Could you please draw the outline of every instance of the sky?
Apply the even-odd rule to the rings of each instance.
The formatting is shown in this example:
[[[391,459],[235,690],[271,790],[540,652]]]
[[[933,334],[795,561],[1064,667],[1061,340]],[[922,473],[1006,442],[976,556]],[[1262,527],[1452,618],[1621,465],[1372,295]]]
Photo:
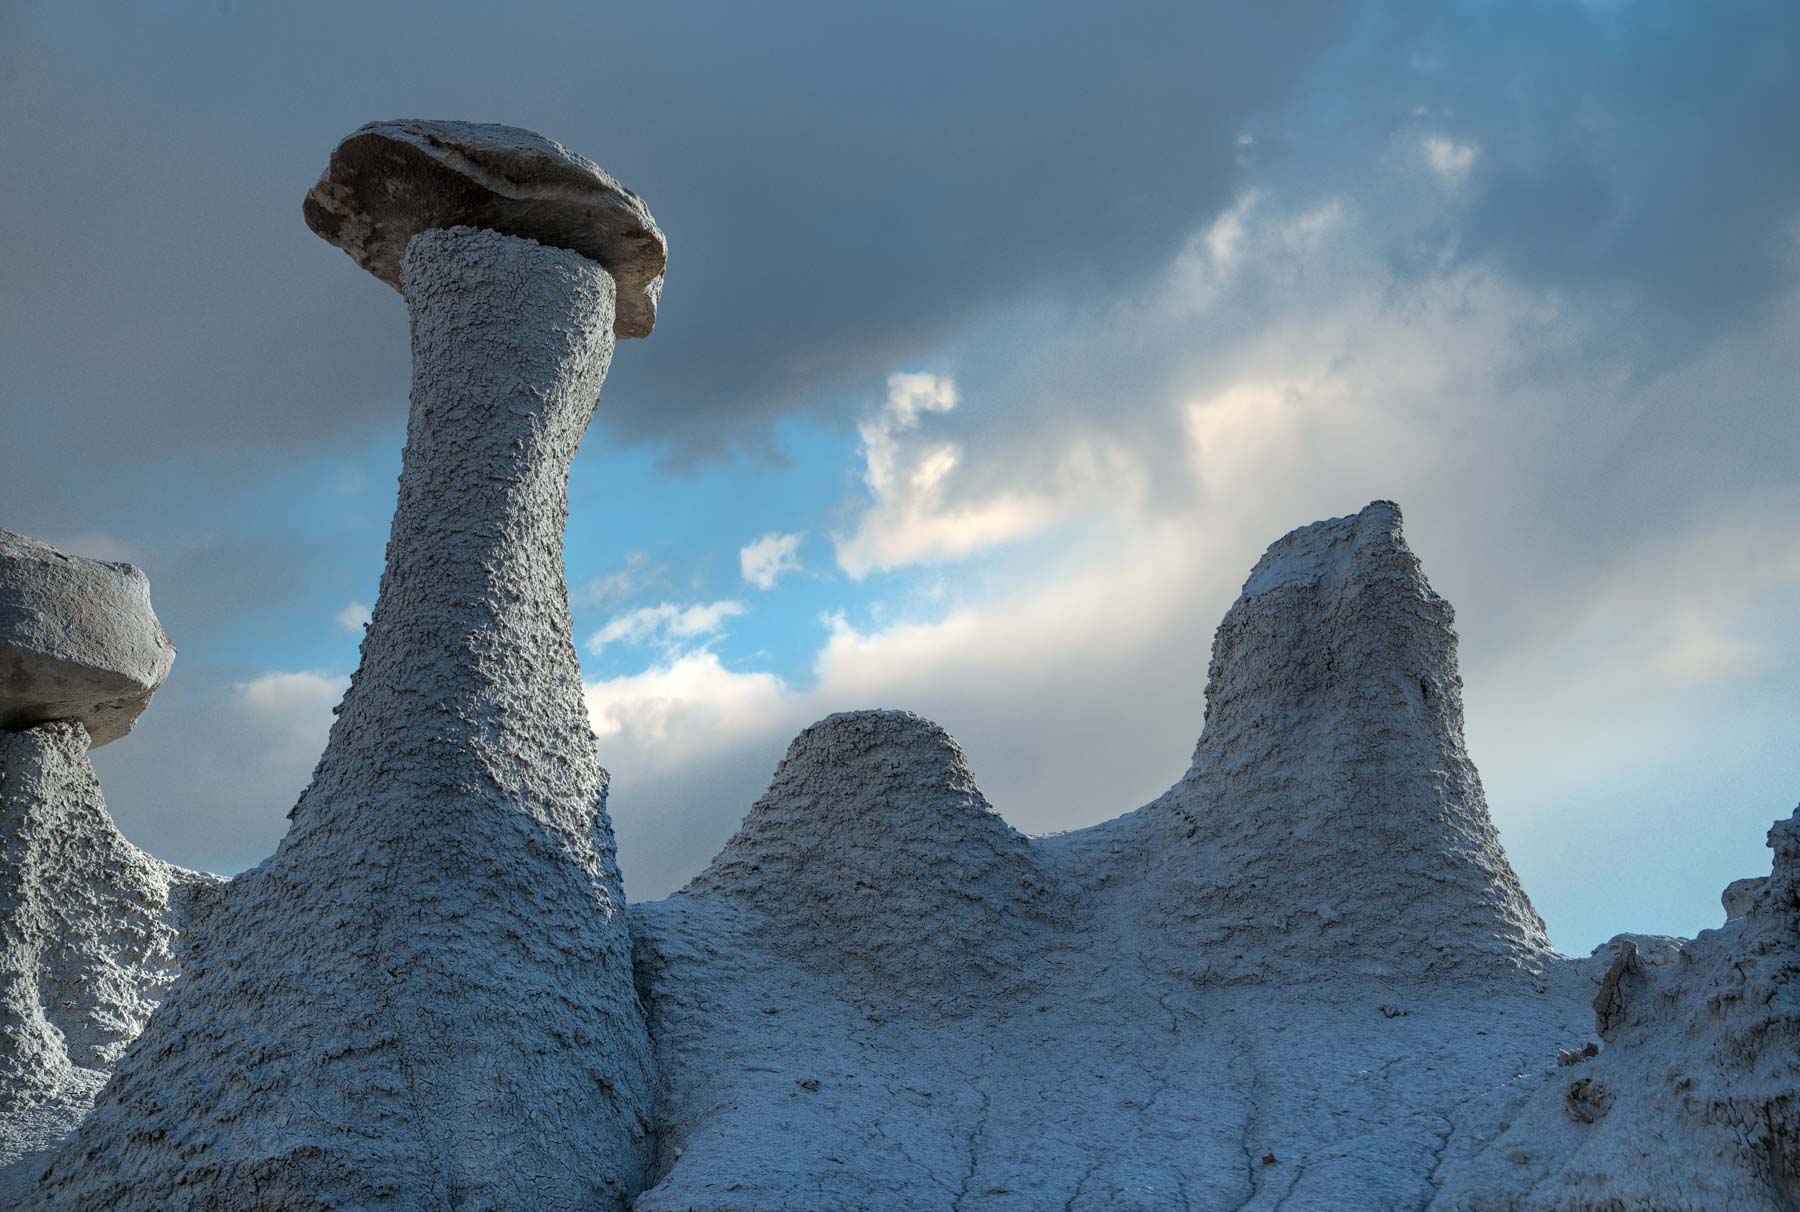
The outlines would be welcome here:
[[[1028,833],[1083,827],[1149,802],[1183,774],[1200,730],[1210,637],[1262,549],[1293,527],[1393,498],[1434,587],[1456,606],[1470,747],[1509,855],[1560,949],[1581,955],[1621,930],[1689,935],[1719,924],[1724,884],[1769,869],[1763,833],[1800,800],[1800,407],[1800,5],[1632,0],[1497,3],[844,3],[131,5],[0,3],[0,526],[145,570],[179,660],[133,735],[94,753],[113,815],[130,838],[171,862],[233,873],[269,854],[322,746],[377,591],[409,389],[405,310],[397,295],[305,229],[299,204],[338,139],[372,118],[454,118],[528,126],[594,159],[643,196],[671,241],[657,331],[621,345],[572,477],[567,563],[576,638],[630,896],[664,896],[704,866],[755,800],[794,733],[833,710],[908,707],[951,731],[995,808]]]

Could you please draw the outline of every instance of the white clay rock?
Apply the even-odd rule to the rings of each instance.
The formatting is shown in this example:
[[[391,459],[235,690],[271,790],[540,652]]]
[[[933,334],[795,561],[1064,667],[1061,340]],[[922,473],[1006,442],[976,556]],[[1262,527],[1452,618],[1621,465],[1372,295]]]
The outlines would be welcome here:
[[[477,196],[463,223],[412,234],[400,270],[412,325],[413,390],[402,476],[383,580],[355,674],[320,762],[275,855],[230,883],[207,915],[186,971],[33,1193],[38,1206],[76,1209],[531,1208],[557,1212],[619,1207],[647,1181],[654,1074],[632,974],[625,904],[605,802],[607,782],[581,696],[561,559],[569,468],[613,355],[616,289],[606,266],[577,252],[481,227],[489,202]],[[358,188],[382,192],[367,175],[394,161],[362,162]]]
[[[989,812],[952,742],[931,724],[897,711],[838,715],[802,733],[740,831],[705,874],[673,898],[632,907],[640,983],[662,1078],[654,1185],[633,1204],[639,1212],[804,1208],[991,1210],[1341,1209],[1572,1212],[1791,1208],[1800,1071],[1794,1000],[1800,825],[1777,826],[1777,863],[1741,919],[1688,945],[1646,937],[1598,1047],[1595,994],[1631,938],[1580,961],[1555,955],[1504,857],[1464,749],[1451,617],[1400,538],[1398,509],[1379,501],[1357,515],[1305,527],[1272,546],[1219,629],[1204,731],[1191,772],[1158,802],[1099,827],[1023,840]]]
[[[87,755],[88,739],[80,722],[58,721],[19,732],[0,732],[0,1200],[15,1194],[41,1153],[85,1116],[101,1083],[141,1029],[177,974],[192,898],[217,886],[217,878],[182,870],[145,854],[116,832]]]
[[[1463,972],[1496,976],[1534,972],[1551,951],[1543,926],[1505,857],[1466,747],[1452,608],[1432,590],[1402,536],[1400,511],[1391,502],[1374,502],[1356,515],[1303,526],[1269,547],[1217,630],[1209,672],[1205,727],[1188,774],[1133,824],[1144,836],[1156,886],[1144,908],[1151,921],[1190,940],[1178,970],[1214,981],[1316,972],[1323,966],[1375,976]]]
[[[798,736],[736,836],[685,890],[627,909],[570,633],[561,553],[569,467],[619,337],[649,332],[661,283],[663,238],[638,200],[589,163],[527,132],[457,123],[375,123],[345,140],[307,204],[308,223],[406,296],[412,319],[414,389],[404,468],[380,597],[327,749],[275,856],[221,888],[155,863],[109,832],[74,721],[0,736],[0,995],[0,1192],[33,1209],[788,1212],[1165,1212],[1170,1209],[1441,1212],[1794,1212],[1800,1191],[1800,814],[1771,829],[1772,872],[1730,885],[1725,926],[1689,940],[1623,934],[1587,958],[1558,956],[1507,860],[1466,749],[1452,610],[1429,586],[1388,501],[1294,531],[1268,548],[1217,631],[1202,734],[1187,775],[1154,803],[1083,831],[1028,839],[991,808],[946,732],[905,711],[833,715]],[[176,889],[196,889],[185,925]]]

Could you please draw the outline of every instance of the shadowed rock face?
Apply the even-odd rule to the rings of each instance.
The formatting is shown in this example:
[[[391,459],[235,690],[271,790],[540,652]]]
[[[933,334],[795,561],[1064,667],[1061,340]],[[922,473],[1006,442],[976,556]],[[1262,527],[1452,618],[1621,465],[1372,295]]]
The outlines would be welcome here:
[[[569,464],[592,413],[613,348],[613,278],[582,255],[491,232],[457,227],[414,236],[404,266],[413,337],[414,399],[386,569],[358,670],[288,835],[272,859],[233,881],[199,927],[189,967],[33,1196],[57,1208],[539,1208],[554,1212],[619,1207],[640,1187],[649,1143],[650,1055],[631,979],[623,896],[605,806],[606,781],[582,704],[561,565]]]
[[[1534,972],[1551,952],[1543,926],[1510,868],[1489,815],[1478,774],[1466,753],[1452,608],[1432,590],[1402,536],[1400,511],[1390,502],[1375,502],[1356,515],[1303,526],[1268,548],[1217,631],[1209,673],[1205,727],[1188,774],[1140,822],[1156,852],[1149,920],[1187,941],[1178,969],[1202,979],[1233,980],[1306,971],[1326,962],[1370,975]]]
[[[32,1155],[54,1143],[86,1113],[105,1076],[134,1039],[178,973],[180,937],[193,891],[215,887],[217,878],[189,872],[152,858],[125,840],[113,826],[87,755],[88,737],[79,722],[61,721],[14,733],[0,732],[0,1200],[15,1195],[34,1163]]]
[[[830,716],[794,739],[766,795],[753,806],[741,830],[682,895],[696,899],[721,898],[766,916],[774,946],[817,968],[845,975],[858,996],[892,1007],[954,1009],[1034,979],[1032,954],[1047,942],[1064,918],[1028,840],[995,814],[979,790],[956,743],[938,726],[906,711],[864,711]]]
[[[147,577],[132,565],[75,558],[22,535],[0,529],[0,729],[23,729],[52,720],[80,720],[92,745],[104,745],[127,734],[169,672],[176,652],[152,611]]]

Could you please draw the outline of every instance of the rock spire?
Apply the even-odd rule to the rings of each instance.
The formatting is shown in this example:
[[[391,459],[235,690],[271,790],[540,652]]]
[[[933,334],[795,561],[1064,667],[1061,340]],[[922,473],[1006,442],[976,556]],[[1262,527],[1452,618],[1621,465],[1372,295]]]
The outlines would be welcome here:
[[[1156,836],[1151,918],[1188,941],[1184,968],[1207,979],[1230,980],[1319,970],[1322,960],[1376,977],[1535,970],[1551,952],[1544,929],[1504,855],[1465,743],[1452,607],[1433,591],[1403,538],[1399,507],[1378,500],[1354,515],[1304,526],[1270,545],[1217,630],[1209,669],[1205,726],[1187,775],[1143,817],[1142,826]]]

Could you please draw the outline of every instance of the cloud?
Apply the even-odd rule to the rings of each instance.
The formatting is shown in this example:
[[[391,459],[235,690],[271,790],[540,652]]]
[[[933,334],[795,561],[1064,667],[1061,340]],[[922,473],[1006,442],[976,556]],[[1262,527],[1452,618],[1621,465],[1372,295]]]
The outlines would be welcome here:
[[[713,6],[704,22],[650,6],[625,23],[527,5],[511,38],[477,22],[446,22],[430,56],[379,63],[413,17],[357,10],[358,40],[331,3],[298,24],[273,6],[215,20],[100,20],[70,5],[19,11],[0,42],[0,155],[33,168],[39,188],[2,195],[1,406],[23,460],[0,483],[0,524],[38,533],[119,535],[150,571],[182,662],[134,737],[96,752],[120,811],[177,860],[265,853],[301,783],[327,714],[260,710],[236,687],[327,657],[243,650],[288,608],[314,621],[371,584],[380,536],[357,556],[253,493],[270,471],[361,443],[397,451],[407,396],[403,309],[294,219],[295,190],[335,140],[373,114],[462,106],[470,78],[497,82],[490,109],[593,154],[646,197],[677,248],[658,335],[619,351],[596,428],[701,476],[777,453],[776,422],[865,423],[859,499],[837,535],[839,565],[880,584],[887,615],[856,599],[819,635],[811,681],[782,680],[695,645],[730,646],[659,616],[644,622],[645,670],[615,680],[601,705],[627,873],[635,893],[673,885],[731,829],[797,728],[825,711],[875,703],[923,708],[960,736],[996,804],[1027,828],[1095,820],[1178,775],[1192,744],[1212,627],[1261,547],[1289,526],[1395,496],[1435,583],[1458,605],[1473,746],[1510,848],[1565,946],[1611,928],[1709,925],[1718,884],[1764,865],[1760,829],[1791,798],[1795,660],[1778,544],[1733,542],[1788,525],[1798,442],[1788,385],[1800,379],[1800,145],[1780,125],[1800,104],[1792,56],[1800,8],[1773,0],[1723,22],[1683,5],[1359,6],[1189,6],[1129,22],[1093,5],[909,7],[875,19],[841,5]],[[728,592],[656,584],[646,558],[571,595],[596,608]],[[895,366],[950,368],[911,385],[872,417],[860,392]],[[706,539],[723,550],[783,515]],[[132,190],[91,189],[96,164]]]
[[[349,678],[317,672],[269,672],[236,686],[242,709],[271,740],[277,759],[289,765],[310,761],[322,753],[333,710],[348,688]]]
[[[859,426],[865,464],[864,481],[873,499],[850,535],[834,534],[838,565],[854,579],[916,563],[960,558],[994,544],[1034,533],[1050,523],[1055,513],[1048,500],[1030,494],[1009,492],[964,502],[952,498],[950,481],[964,455],[955,442],[921,443],[907,440],[925,414],[949,412],[959,404],[956,386],[950,377],[924,373],[896,373],[889,376],[886,406]]]
[[[368,604],[358,600],[351,600],[333,616],[333,621],[342,629],[353,634],[360,635],[371,620],[371,609]]]
[[[1788,760],[1732,760],[1730,736],[1762,737],[1772,702],[1794,702],[1800,652],[1781,614],[1800,583],[1800,523],[1783,459],[1756,447],[1782,384],[1800,370],[1800,350],[1753,329],[1652,383],[1637,384],[1604,319],[1490,266],[1450,259],[1426,275],[1389,257],[1393,224],[1438,222],[1433,200],[1402,213],[1334,192],[1326,196],[1268,194],[1234,214],[1226,255],[1203,227],[1147,294],[1109,315],[1093,340],[1122,347],[1115,387],[1131,394],[1132,427],[1112,403],[1033,414],[1031,426],[1011,427],[1037,385],[1021,385],[959,434],[956,473],[981,486],[977,500],[1033,493],[1059,522],[1055,560],[1028,560],[995,577],[984,567],[939,563],[926,593],[877,624],[826,614],[809,683],[764,688],[741,715],[723,707],[695,727],[671,713],[650,733],[609,742],[622,855],[638,895],[659,895],[698,869],[733,829],[795,731],[833,710],[905,706],[939,720],[962,742],[989,798],[1015,825],[1034,832],[1093,823],[1151,798],[1179,776],[1200,730],[1211,633],[1262,549],[1291,527],[1396,497],[1432,583],[1457,605],[1471,738],[1502,833],[1560,945],[1581,952],[1621,928],[1695,929],[1711,923],[1719,886],[1767,865],[1757,846],[1800,773]],[[954,385],[939,376],[903,383],[863,439],[869,487],[906,483],[932,421],[967,410],[959,380],[1001,381],[971,351]],[[1583,883],[1591,821],[1670,838],[1669,849],[1632,860],[1658,872],[1656,893],[1621,878],[1598,897]],[[1008,366],[1050,358],[1094,329],[1093,314],[1034,315],[1029,348],[1000,351]],[[1707,829],[1695,831],[1687,784],[1728,779],[1732,792],[1706,798]],[[1102,474],[1046,475],[1097,448]],[[1694,401],[1743,401],[1700,427]],[[1606,787],[1636,788],[1624,820]],[[1701,758],[1718,764],[1678,778]]]
[[[780,679],[766,672],[736,673],[725,668],[715,653],[703,650],[680,653],[641,672],[585,684],[584,697],[594,729],[601,738],[626,740],[651,768],[663,768],[686,755],[697,738],[704,736],[712,742],[756,729],[770,708],[778,705],[787,688]]]
[[[236,680],[213,680],[182,675],[180,661],[170,682],[161,689],[129,737],[93,752],[111,813],[125,834],[161,857],[186,866],[232,873],[254,864],[272,851],[287,826],[285,815],[308,782],[333,722],[333,710],[348,687],[348,678],[320,671],[271,671]]]
[[[587,650],[598,655],[608,644],[679,646],[682,641],[719,632],[726,619],[745,613],[744,603],[733,600],[720,601],[683,606],[667,603],[637,609],[613,618],[589,638]]]
[[[611,573],[593,578],[570,592],[571,605],[580,608],[593,608],[628,599],[653,588],[665,588],[669,586],[666,566],[652,561],[646,552],[635,551],[627,554],[624,566]]]
[[[1435,173],[1447,182],[1455,184],[1465,178],[1476,161],[1477,151],[1473,145],[1459,142],[1439,134],[1429,134],[1422,139],[1422,146],[1427,162]]]
[[[802,569],[797,553],[804,535],[797,533],[768,532],[742,548],[739,554],[740,573],[743,580],[762,590],[771,590],[781,576]]]

